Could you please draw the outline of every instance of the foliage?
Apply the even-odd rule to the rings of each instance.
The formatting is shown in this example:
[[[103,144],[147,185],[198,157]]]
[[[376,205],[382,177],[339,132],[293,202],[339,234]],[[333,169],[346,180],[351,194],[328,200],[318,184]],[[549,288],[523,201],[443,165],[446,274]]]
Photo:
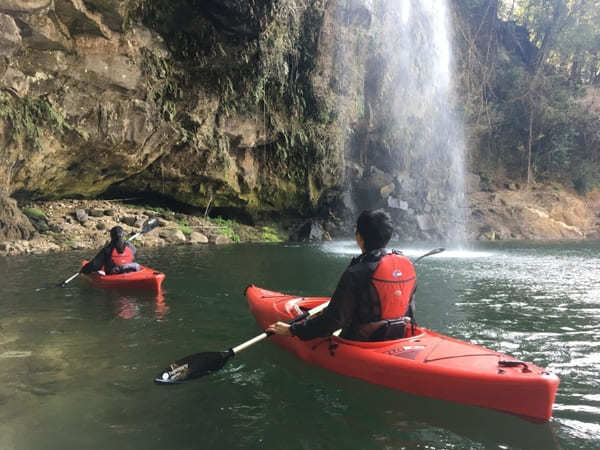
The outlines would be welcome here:
[[[277,231],[277,230],[272,227],[267,226],[263,226],[261,229],[261,240],[265,242],[283,242],[283,240],[279,235]]]
[[[179,230],[182,231],[183,234],[187,236],[191,234],[193,231],[193,230],[186,221],[178,220],[177,222]]]
[[[221,217],[208,219],[215,225],[219,227],[217,232],[220,234],[225,235],[230,237],[231,241],[235,243],[240,242],[240,238],[235,229],[237,225],[235,222],[229,219],[224,219]]]
[[[217,127],[214,135],[196,136],[195,125],[185,120],[175,120],[181,107],[177,106],[181,91],[200,87],[219,101],[216,116],[226,118],[238,115],[254,116],[262,123],[264,144],[259,151],[264,152],[264,159],[271,169],[284,175],[289,180],[305,185],[309,172],[326,172],[326,161],[333,154],[336,144],[328,135],[335,116],[332,108],[316,98],[311,78],[317,57],[317,46],[326,4],[324,0],[313,1],[303,0],[277,2],[229,0],[218,5],[218,15],[212,2],[194,2],[190,0],[140,0],[138,13],[145,25],[161,34],[173,59],[167,60],[149,51],[145,55],[147,70],[159,83],[151,89],[150,97],[159,104],[165,117],[180,128],[181,144],[186,144],[198,139],[197,146],[211,149],[212,157],[207,162],[225,170],[230,166],[230,138],[219,133]],[[177,76],[176,66],[186,73],[185,79]]]
[[[600,83],[600,13],[594,1],[568,0],[462,0],[458,2],[459,17],[457,21],[461,84],[466,101],[464,113],[470,126],[472,146],[479,148],[478,167],[482,175],[486,171],[484,161],[492,160],[504,166],[513,178],[530,181],[571,178],[583,191],[592,183],[594,175],[581,175],[580,170],[585,161],[592,166],[598,165],[594,150],[599,142],[591,130],[597,127],[597,121],[587,114],[584,99],[590,87]]]
[[[24,208],[23,213],[27,216],[31,218],[42,219],[46,219],[45,213],[42,211],[36,208]]]
[[[66,121],[60,110],[51,103],[47,97],[26,97],[22,98],[11,96],[5,93],[0,93],[0,119],[6,120],[10,123],[13,132],[12,137],[18,142],[23,140],[37,148],[41,148],[41,138],[47,129],[53,133],[61,134],[65,129],[69,130],[73,129]]]

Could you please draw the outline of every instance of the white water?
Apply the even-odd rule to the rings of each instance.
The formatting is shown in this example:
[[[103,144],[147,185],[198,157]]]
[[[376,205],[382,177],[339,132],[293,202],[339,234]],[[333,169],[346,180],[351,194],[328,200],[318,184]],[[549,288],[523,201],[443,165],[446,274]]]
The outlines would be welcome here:
[[[474,250],[469,250],[458,248],[449,248],[440,253],[426,257],[429,258],[440,258],[463,259],[490,258],[498,254],[492,251]],[[333,241],[322,244],[320,248],[325,253],[343,256],[357,256],[360,251],[355,241],[349,240]],[[405,248],[404,244],[391,242],[388,248],[394,248],[399,250],[405,255],[413,259],[425,254],[434,248],[434,245],[428,246],[422,245]]]
[[[366,178],[374,167],[394,177],[395,190],[386,201],[390,210],[417,223],[424,237],[448,237],[461,242],[465,240],[465,196],[464,141],[461,121],[456,112],[452,34],[446,0],[386,0],[371,2],[358,0],[346,3],[345,14],[359,9],[358,4],[370,12],[371,21],[366,34],[364,22],[351,23],[339,40],[338,55],[344,55],[337,62],[340,74],[340,91],[350,96],[342,99],[340,107],[344,129],[350,130],[356,125],[348,123],[345,117],[357,102],[357,95],[364,95],[364,120],[359,131],[368,136],[359,142],[354,141],[346,150],[346,158],[364,167]],[[356,61],[352,60],[352,39],[361,36],[355,46],[369,49],[365,64],[364,92],[346,92],[352,82],[349,78],[356,78]],[[364,199],[358,199],[352,191],[352,183],[347,182],[346,186],[354,201],[360,201],[360,207],[373,207]],[[350,179],[357,176],[351,169],[346,171]]]

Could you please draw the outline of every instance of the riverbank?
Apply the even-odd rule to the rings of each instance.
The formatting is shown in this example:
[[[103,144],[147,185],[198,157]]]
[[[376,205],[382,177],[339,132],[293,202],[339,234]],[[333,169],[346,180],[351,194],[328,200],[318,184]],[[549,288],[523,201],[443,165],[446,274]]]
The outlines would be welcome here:
[[[20,206],[20,210],[30,221],[33,229],[25,239],[10,239],[0,242],[0,256],[21,254],[54,252],[81,249],[99,249],[108,241],[110,228],[120,225],[128,235],[140,231],[145,221],[151,217],[158,217],[158,227],[150,232],[135,239],[134,244],[139,247],[156,247],[170,245],[216,245],[241,242],[279,242],[287,239],[287,233],[270,223],[252,227],[229,220],[186,214],[147,205],[138,206],[111,200],[63,200],[50,202],[34,202]]]
[[[66,200],[47,202],[34,202],[17,206],[13,199],[6,202],[6,196],[2,207],[5,220],[0,217],[0,224],[9,232],[11,219],[16,223],[13,232],[0,237],[0,256],[64,251],[80,249],[99,249],[107,242],[109,229],[120,224],[129,235],[141,230],[144,221],[151,217],[158,217],[159,227],[135,240],[135,245],[141,247],[155,247],[171,245],[214,245],[249,242],[281,242],[291,240],[308,240],[317,241],[343,237],[342,226],[331,221],[308,220],[295,223],[266,223],[250,226],[233,221],[194,214],[186,214],[148,205],[135,205],[117,200]],[[508,184],[502,190],[469,192],[469,204],[467,214],[467,237],[471,241],[510,240],[600,240],[600,191],[595,190],[583,196],[567,189],[549,185],[524,189],[515,184]]]

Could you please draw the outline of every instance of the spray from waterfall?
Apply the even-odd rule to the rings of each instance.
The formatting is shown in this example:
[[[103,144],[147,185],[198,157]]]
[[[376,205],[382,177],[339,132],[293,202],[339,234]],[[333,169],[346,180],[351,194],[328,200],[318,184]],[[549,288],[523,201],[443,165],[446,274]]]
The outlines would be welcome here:
[[[355,0],[347,0],[345,11],[358,11],[359,6],[371,14],[367,32],[360,34],[365,50],[363,55],[365,71],[362,96],[364,100],[362,121],[355,121],[352,133],[346,140],[347,165],[362,166],[362,189],[354,188],[355,201],[361,208],[367,205],[385,206],[404,227],[411,238],[444,238],[457,242],[465,241],[465,183],[463,130],[460,121],[456,115],[450,21],[446,0],[383,0],[375,2]],[[346,51],[342,70],[346,73],[353,64]],[[349,39],[341,39],[349,47]]]

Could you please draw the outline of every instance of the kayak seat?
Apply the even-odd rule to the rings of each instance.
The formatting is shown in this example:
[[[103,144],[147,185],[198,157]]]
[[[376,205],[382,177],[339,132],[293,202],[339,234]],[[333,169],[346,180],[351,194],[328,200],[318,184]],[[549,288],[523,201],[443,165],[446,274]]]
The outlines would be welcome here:
[[[382,324],[372,333],[369,340],[374,341],[384,341],[405,338],[408,327],[407,326],[410,322],[410,318],[406,317],[396,319],[382,320]]]

